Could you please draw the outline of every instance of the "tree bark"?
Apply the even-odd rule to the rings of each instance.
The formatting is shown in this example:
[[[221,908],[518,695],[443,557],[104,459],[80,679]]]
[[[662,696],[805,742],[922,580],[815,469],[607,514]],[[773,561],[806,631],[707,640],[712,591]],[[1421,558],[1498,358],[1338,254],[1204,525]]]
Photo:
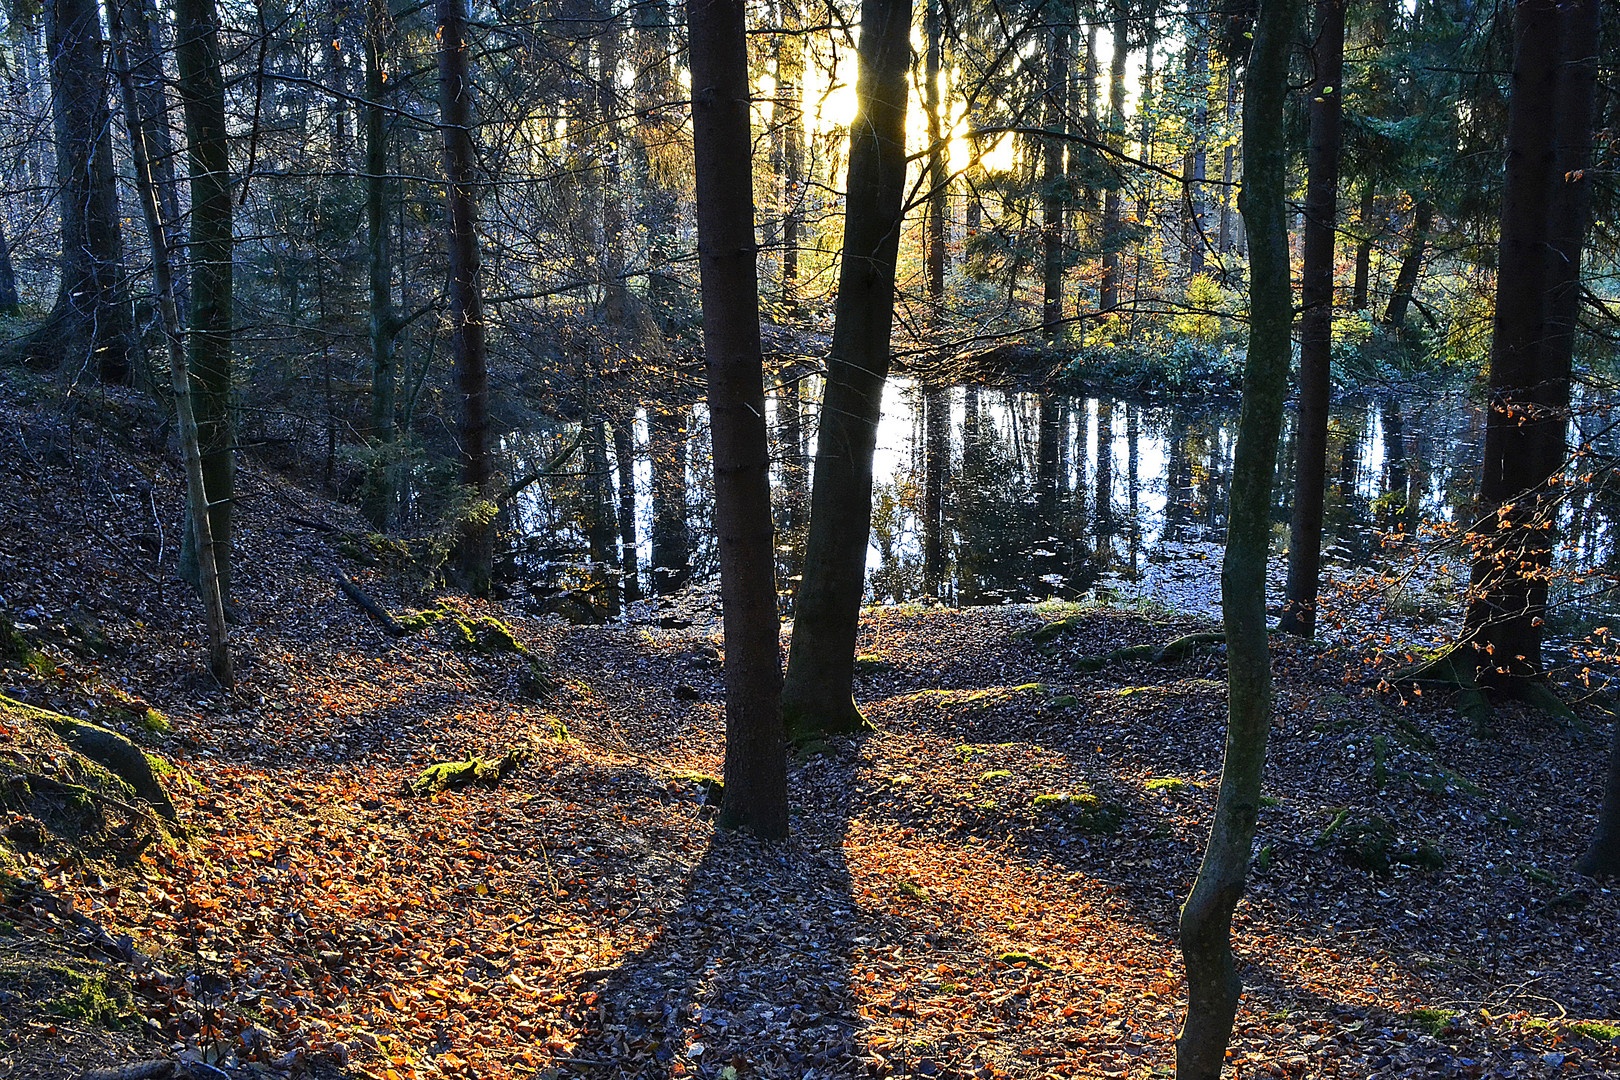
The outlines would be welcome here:
[[[799,24],[802,19],[799,0],[784,0],[782,7],[783,33],[779,48],[777,71],[776,123],[782,126],[782,163],[781,172],[782,230],[781,295],[784,310],[791,316],[797,312],[799,283],[799,246],[802,241],[805,211],[803,107],[804,45]]]
[[[187,489],[187,525],[196,539],[197,587],[204,606],[212,674],[221,685],[230,686],[235,682],[228,642],[228,626],[217,566],[217,550],[208,513],[203,466],[190,377],[187,369],[183,328],[177,306],[168,230],[160,212],[160,185],[152,168],[149,137],[150,120],[138,106],[138,96],[119,6],[108,5],[108,23],[124,105],[124,114],[135,167],[136,182],[152,252],[155,285],[169,359],[170,379],[176,407],[177,433],[185,469]]]
[[[942,598],[944,593],[945,555],[944,515],[945,489],[950,470],[950,427],[951,393],[948,387],[931,386],[924,390],[924,452],[923,573],[925,594],[936,599]]]
[[[234,514],[236,426],[232,393],[233,241],[227,123],[215,0],[178,0],[175,4],[177,70],[187,138],[192,212],[190,242],[191,296],[187,363],[199,443],[204,495],[209,527],[206,537],[195,525],[187,529],[181,559],[188,580],[202,589],[206,574],[204,548],[211,546],[221,600],[228,610],[232,599],[231,546]],[[192,507],[190,520],[199,521],[197,507]]]
[[[1118,182],[1109,186],[1104,196],[1101,228],[1102,254],[1102,277],[1099,289],[1099,311],[1109,312],[1118,308],[1123,274],[1120,255],[1121,211],[1122,201]],[[1127,44],[1127,22],[1123,6],[1117,6],[1111,29],[1113,44],[1109,83],[1109,113],[1108,142],[1117,151],[1124,152],[1124,127],[1125,69],[1128,55]]]
[[[1245,84],[1243,112],[1244,180],[1239,202],[1250,249],[1250,329],[1222,579],[1228,672],[1228,729],[1214,820],[1197,878],[1181,914],[1181,944],[1188,975],[1188,1011],[1175,1049],[1178,1080],[1216,1080],[1220,1074],[1242,987],[1234,964],[1230,938],[1232,915],[1244,889],[1256,826],[1273,701],[1265,609],[1265,573],[1268,554],[1270,498],[1291,353],[1292,291],[1285,209],[1288,155],[1284,125],[1290,39],[1299,0],[1260,0]]]
[[[638,564],[638,545],[636,519],[634,412],[630,410],[612,425],[618,483],[618,522],[621,546],[621,568],[624,600],[628,603],[640,602],[642,595]]]
[[[59,289],[51,312],[35,331],[12,348],[29,363],[62,365],[72,379],[89,366],[103,382],[119,384],[131,382],[131,319],[125,283],[99,5],[93,0],[47,0],[44,5],[57,165],[57,184],[62,244]]]
[[[1609,762],[1596,831],[1589,846],[1576,866],[1577,872],[1595,878],[1620,878],[1620,715],[1611,715],[1612,737]]]
[[[1520,0],[1516,7],[1514,67],[1500,233],[1496,302],[1489,375],[1491,408],[1487,418],[1470,594],[1463,636],[1478,682],[1512,686],[1541,673],[1542,625],[1547,603],[1547,569],[1551,565],[1557,492],[1551,482],[1564,465],[1581,256],[1588,215],[1598,0]]]
[[[688,0],[688,17],[693,98],[694,154],[703,321],[725,639],[726,713],[725,791],[720,823],[768,838],[784,838],[788,830],[785,752],[781,714],[780,624],[777,616],[762,352],[758,316],[758,290],[751,159],[750,92],[745,35],[744,0]]]
[[[1350,308],[1355,311],[1365,311],[1370,307],[1371,263],[1373,240],[1371,223],[1376,210],[1376,184],[1369,178],[1363,184],[1359,209],[1358,228],[1361,234],[1357,242],[1354,281]]]
[[[1335,250],[1345,16],[1345,0],[1316,0],[1315,75],[1310,108],[1302,282],[1301,352],[1288,570],[1283,611],[1279,623],[1281,630],[1309,639],[1314,633],[1319,588],[1331,377]]]
[[[402,323],[392,303],[392,279],[386,211],[387,146],[384,95],[388,89],[383,68],[383,49],[389,21],[387,0],[366,0],[367,7],[364,54],[365,101],[363,107],[365,162],[365,201],[372,388],[371,397],[370,435],[380,450],[373,462],[364,509],[370,524],[380,532],[388,527],[395,499],[394,476],[395,466],[388,448],[394,442],[396,401],[396,342]]]
[[[1043,267],[1043,338],[1050,346],[1060,332],[1063,319],[1064,237],[1064,210],[1067,203],[1065,156],[1066,140],[1061,137],[1065,131],[1067,110],[1069,39],[1070,28],[1060,15],[1054,14],[1046,36],[1044,116],[1044,126],[1051,135],[1043,141],[1043,182],[1041,190]]]
[[[1184,200],[1184,247],[1189,277],[1203,273],[1205,265],[1204,199],[1203,190],[1207,165],[1208,104],[1210,86],[1207,14],[1199,9],[1190,15],[1191,27],[1188,44],[1188,63],[1189,91],[1193,97],[1193,112],[1190,135],[1193,141],[1186,160]]]
[[[866,724],[853,700],[853,665],[871,517],[872,464],[883,389],[889,368],[896,267],[906,169],[904,129],[910,56],[911,0],[863,0],[859,43],[858,112],[851,129],[842,261],[812,486],[811,516],[783,701],[784,714],[791,731],[853,732]]]
[[[1407,248],[1398,271],[1392,294],[1383,319],[1383,324],[1398,331],[1402,329],[1420,271],[1433,221],[1434,206],[1424,199],[1414,207],[1412,228]]]
[[[687,445],[690,411],[685,405],[648,404],[649,454],[651,459],[653,512],[651,541],[652,579],[655,595],[667,595],[682,589],[690,579],[690,544],[687,520]]]
[[[441,127],[444,141],[449,263],[449,315],[459,406],[459,446],[463,487],[472,504],[460,523],[455,564],[469,591],[478,596],[487,593],[491,583],[493,552],[491,517],[486,511],[493,498],[490,446],[489,393],[484,316],[480,286],[480,246],[477,232],[472,108],[473,90],[468,63],[466,0],[438,0]]]

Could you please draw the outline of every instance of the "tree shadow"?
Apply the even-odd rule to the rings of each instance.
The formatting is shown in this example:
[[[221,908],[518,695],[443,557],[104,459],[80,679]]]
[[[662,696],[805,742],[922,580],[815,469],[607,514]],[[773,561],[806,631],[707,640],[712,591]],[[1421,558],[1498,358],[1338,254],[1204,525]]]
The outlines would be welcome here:
[[[847,806],[837,800],[855,765],[850,754],[813,758],[792,773],[793,835],[779,845],[716,830],[700,860],[688,873],[680,903],[664,916],[646,945],[616,965],[583,1001],[582,1034],[573,1048],[555,1061],[564,1076],[806,1077],[849,1073],[861,1050],[857,1036],[864,1025],[851,990],[852,956],[858,934],[871,933],[870,920],[857,910],[843,848],[848,825]]]

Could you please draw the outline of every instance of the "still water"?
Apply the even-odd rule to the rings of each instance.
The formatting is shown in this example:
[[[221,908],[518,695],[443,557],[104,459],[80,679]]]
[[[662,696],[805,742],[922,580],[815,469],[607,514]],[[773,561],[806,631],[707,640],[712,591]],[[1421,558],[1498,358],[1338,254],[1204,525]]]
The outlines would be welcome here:
[[[928,599],[964,606],[1088,598],[1167,607],[1211,617],[1219,616],[1219,576],[1238,414],[1236,406],[1202,403],[1142,405],[1121,399],[960,387],[925,395],[914,383],[895,379],[886,390],[874,469],[874,514],[867,564],[868,601],[893,604]],[[1389,534],[1426,535],[1436,523],[1467,523],[1483,441],[1485,411],[1462,388],[1342,402],[1331,411],[1323,575],[1337,584],[1421,568],[1411,579],[1356,599],[1355,619],[1402,623],[1408,639],[1424,627],[1441,637],[1458,602],[1459,553],[1433,545],[1386,543]],[[522,566],[540,590],[575,589],[603,603],[604,563],[621,554],[599,536],[593,564],[590,523],[617,508],[618,473],[608,453],[594,473],[588,468],[527,493],[514,523],[529,542]],[[1563,509],[1561,563],[1597,567],[1600,573],[1579,587],[1562,588],[1561,634],[1607,617],[1607,572],[1617,569],[1612,487],[1598,486],[1574,497]],[[678,510],[683,522],[691,587],[683,591],[700,612],[712,608],[716,570],[705,413],[696,405],[686,412]],[[802,546],[804,496],[782,399],[772,398],[769,418],[775,444],[780,573],[787,612]],[[658,510],[646,410],[633,423],[637,583],[650,593],[657,514],[671,515],[669,491]],[[1280,589],[1292,483],[1293,413],[1289,413],[1279,453],[1273,512],[1273,600]],[[603,615],[640,621],[656,618],[669,602],[623,603],[615,594]],[[805,387],[799,451],[813,461],[815,387]],[[1572,446],[1590,436],[1603,450],[1611,437],[1583,433],[1577,419]],[[560,437],[531,448],[538,461]]]

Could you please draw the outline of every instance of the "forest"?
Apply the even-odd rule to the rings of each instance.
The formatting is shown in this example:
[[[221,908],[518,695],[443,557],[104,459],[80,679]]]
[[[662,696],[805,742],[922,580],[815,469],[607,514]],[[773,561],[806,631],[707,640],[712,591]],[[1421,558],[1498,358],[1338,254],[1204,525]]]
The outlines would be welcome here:
[[[0,7],[0,1046],[0,1078],[529,1078],[1615,1077],[1620,1054],[1620,16],[1597,0],[634,0],[6,0]]]

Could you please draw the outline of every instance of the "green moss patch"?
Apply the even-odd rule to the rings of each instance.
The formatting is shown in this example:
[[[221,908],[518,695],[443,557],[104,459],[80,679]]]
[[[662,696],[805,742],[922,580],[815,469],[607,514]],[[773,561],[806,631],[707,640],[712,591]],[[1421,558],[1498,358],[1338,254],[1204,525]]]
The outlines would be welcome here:
[[[1459,1014],[1454,1010],[1429,1007],[1420,1007],[1405,1014],[1404,1018],[1432,1036],[1439,1037],[1451,1027]]]
[[[1123,805],[1105,801],[1090,793],[1046,793],[1035,797],[1031,804],[1037,812],[1059,814],[1070,827],[1079,832],[1090,834],[1104,834],[1117,832],[1128,814]]]
[[[486,759],[475,756],[463,761],[453,761],[437,763],[424,769],[409,786],[409,793],[421,797],[433,796],[445,791],[474,785],[492,788],[497,786],[521,765],[525,757],[520,750],[511,750],[498,759]]]

